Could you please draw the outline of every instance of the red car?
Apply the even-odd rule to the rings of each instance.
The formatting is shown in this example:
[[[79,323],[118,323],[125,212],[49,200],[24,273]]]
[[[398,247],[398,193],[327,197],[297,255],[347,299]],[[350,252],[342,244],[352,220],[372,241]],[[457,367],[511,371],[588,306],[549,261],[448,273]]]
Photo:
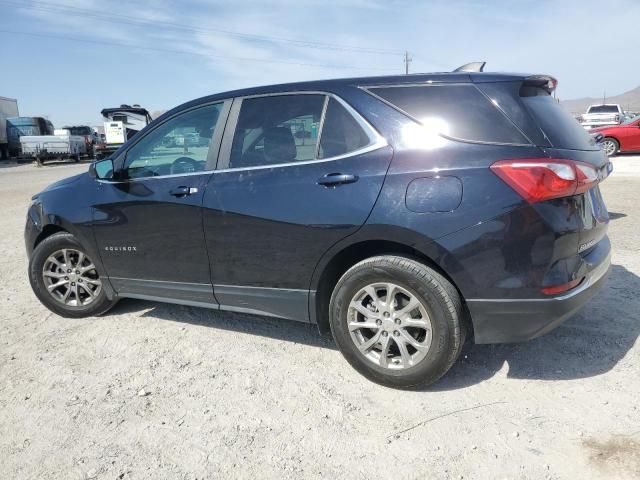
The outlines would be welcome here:
[[[602,142],[603,148],[605,152],[608,156],[612,156],[620,152],[627,152],[640,151],[640,115],[639,115],[619,125],[609,126],[590,130],[589,133],[601,133],[605,137]]]

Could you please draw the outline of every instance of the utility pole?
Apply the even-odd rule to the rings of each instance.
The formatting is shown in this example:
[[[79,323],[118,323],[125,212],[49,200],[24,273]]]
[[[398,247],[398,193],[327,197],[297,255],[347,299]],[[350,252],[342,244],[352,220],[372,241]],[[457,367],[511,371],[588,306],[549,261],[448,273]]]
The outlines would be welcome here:
[[[406,50],[404,56],[405,74],[409,75],[409,64],[411,63],[412,59],[413,58],[409,56],[409,52],[407,51]]]

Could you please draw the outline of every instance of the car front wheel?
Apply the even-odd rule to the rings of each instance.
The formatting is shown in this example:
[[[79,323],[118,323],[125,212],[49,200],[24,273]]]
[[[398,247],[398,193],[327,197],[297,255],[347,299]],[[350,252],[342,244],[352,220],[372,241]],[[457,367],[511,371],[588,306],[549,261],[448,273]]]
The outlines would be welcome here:
[[[350,268],[337,283],[332,296],[330,306],[330,321],[333,337],[347,361],[364,376],[377,383],[398,388],[419,388],[432,384],[448,371],[458,357],[465,339],[462,304],[456,289],[448,280],[435,270],[413,259],[397,256],[386,255],[366,259]]]
[[[109,310],[118,301],[108,299],[104,290],[101,278],[92,259],[86,252],[83,246],[70,233],[56,233],[40,242],[34,251],[29,264],[29,277],[32,288],[39,300],[50,310],[64,317],[78,318],[99,315]]]

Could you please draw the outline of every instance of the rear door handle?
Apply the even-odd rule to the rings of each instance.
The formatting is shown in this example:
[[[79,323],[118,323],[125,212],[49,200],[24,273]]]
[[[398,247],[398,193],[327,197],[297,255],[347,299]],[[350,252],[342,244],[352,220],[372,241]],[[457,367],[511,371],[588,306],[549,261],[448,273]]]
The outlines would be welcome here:
[[[182,197],[190,195],[198,192],[198,188],[194,187],[179,186],[169,191],[169,194],[176,197]]]
[[[355,175],[350,174],[334,173],[330,173],[318,179],[317,184],[325,186],[337,186],[339,185],[353,183],[357,181],[359,177]]]

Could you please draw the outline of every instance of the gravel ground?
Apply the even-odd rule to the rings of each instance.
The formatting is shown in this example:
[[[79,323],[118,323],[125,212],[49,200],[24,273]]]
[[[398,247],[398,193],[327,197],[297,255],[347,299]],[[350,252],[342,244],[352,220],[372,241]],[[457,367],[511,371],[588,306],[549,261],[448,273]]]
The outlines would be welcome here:
[[[586,310],[546,336],[521,345],[467,346],[461,359],[441,382],[424,392],[397,391],[372,384],[357,374],[342,358],[330,338],[320,336],[313,327],[292,322],[126,299],[105,317],[79,320],[59,318],[40,305],[28,286],[22,231],[30,196],[52,181],[86,169],[86,165],[4,166],[0,171],[0,470],[5,478],[61,479],[348,478],[620,478],[640,478],[640,259],[638,242],[640,229],[640,157],[625,156],[615,160],[615,173],[601,186],[612,217],[610,233],[614,247],[611,279]]]

